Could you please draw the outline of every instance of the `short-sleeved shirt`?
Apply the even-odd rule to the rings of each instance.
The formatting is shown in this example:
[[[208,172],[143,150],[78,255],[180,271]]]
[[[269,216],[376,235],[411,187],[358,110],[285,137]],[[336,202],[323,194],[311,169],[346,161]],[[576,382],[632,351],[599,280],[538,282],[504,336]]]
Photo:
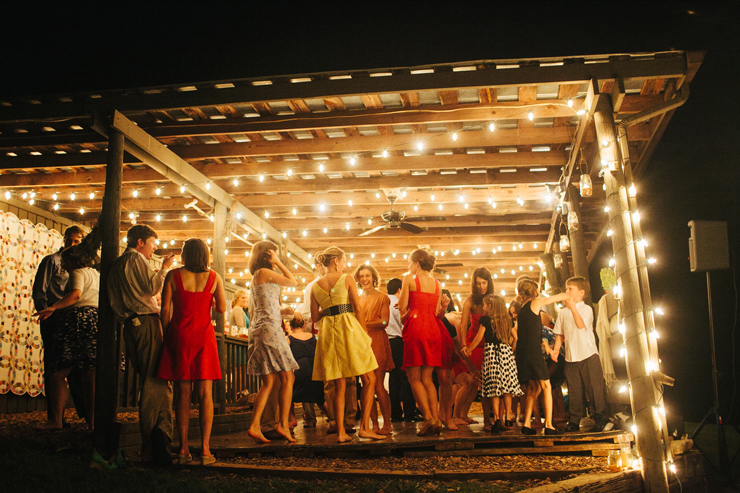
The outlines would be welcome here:
[[[401,320],[399,309],[397,308],[398,304],[398,297],[394,295],[389,294],[388,297],[390,300],[390,315],[388,324],[385,330],[389,338],[402,337],[402,330],[403,326]]]
[[[67,293],[77,290],[81,290],[81,296],[78,301],[71,305],[71,307],[98,307],[99,295],[99,289],[100,275],[98,271],[90,267],[86,267],[72,270],[69,276],[69,280],[66,286]]]
[[[584,322],[585,328],[579,329],[576,325],[572,312],[567,308],[561,309],[553,330],[555,334],[563,336],[565,345],[565,358],[567,362],[577,362],[582,361],[594,354],[598,354],[593,327],[593,311],[591,307],[583,302],[577,302],[576,308]]]

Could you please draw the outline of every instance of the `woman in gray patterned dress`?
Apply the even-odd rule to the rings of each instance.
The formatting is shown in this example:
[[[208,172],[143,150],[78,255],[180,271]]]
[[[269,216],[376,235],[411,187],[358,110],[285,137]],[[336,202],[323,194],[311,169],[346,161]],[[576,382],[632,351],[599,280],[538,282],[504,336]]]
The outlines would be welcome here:
[[[290,442],[294,442],[289,427],[289,416],[294,378],[293,370],[300,369],[293,356],[283,330],[280,302],[281,286],[292,287],[296,286],[297,282],[292,274],[279,259],[276,245],[269,241],[260,241],[253,246],[250,258],[250,271],[252,275],[252,295],[254,310],[250,330],[248,373],[262,376],[262,385],[255,399],[252,422],[247,433],[258,443],[269,443],[260,430],[260,420],[276,378],[280,378],[280,388],[278,400],[280,411],[280,421],[275,430]],[[275,271],[276,266],[282,274]]]

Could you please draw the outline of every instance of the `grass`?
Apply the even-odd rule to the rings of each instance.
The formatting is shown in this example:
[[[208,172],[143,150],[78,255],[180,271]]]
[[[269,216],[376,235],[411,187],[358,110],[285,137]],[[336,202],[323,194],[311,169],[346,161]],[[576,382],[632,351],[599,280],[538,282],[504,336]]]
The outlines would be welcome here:
[[[307,492],[345,493],[349,492],[372,493],[429,493],[455,491],[475,493],[482,492],[497,492],[506,493],[523,489],[519,484],[498,482],[494,484],[476,481],[443,483],[431,481],[421,482],[393,479],[386,480],[326,481],[292,480],[280,478],[255,478],[219,473],[205,469],[159,469],[130,464],[119,470],[98,470],[89,468],[90,448],[80,444],[58,451],[59,446],[50,441],[0,438],[0,474],[3,491],[24,492],[68,492],[72,493],[93,492],[148,492],[153,491],[185,493],[208,492],[269,492],[300,493]]]

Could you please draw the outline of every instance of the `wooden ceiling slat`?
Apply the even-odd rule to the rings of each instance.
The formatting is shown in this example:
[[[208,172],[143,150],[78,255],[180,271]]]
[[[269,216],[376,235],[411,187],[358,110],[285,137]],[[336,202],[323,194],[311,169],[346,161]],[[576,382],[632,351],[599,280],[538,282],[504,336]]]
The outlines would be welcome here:
[[[419,107],[420,103],[418,93],[414,91],[409,92],[401,92],[400,97],[402,104],[404,108],[412,108]]]

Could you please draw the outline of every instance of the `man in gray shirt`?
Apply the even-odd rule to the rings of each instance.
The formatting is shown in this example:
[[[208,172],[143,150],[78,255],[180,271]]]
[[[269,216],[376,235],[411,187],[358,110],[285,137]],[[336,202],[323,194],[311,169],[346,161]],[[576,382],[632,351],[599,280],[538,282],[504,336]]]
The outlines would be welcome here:
[[[159,314],[160,310],[155,298],[162,288],[167,271],[174,261],[173,253],[165,257],[160,270],[156,272],[150,267],[149,262],[156,247],[157,234],[150,226],[139,224],[129,229],[127,236],[127,249],[111,266],[108,282],[108,291],[112,308],[117,318],[123,325],[123,334],[127,355],[139,377],[140,394],[139,399],[139,421],[142,440],[141,453],[141,462],[153,462],[160,465],[171,464],[169,445],[172,435],[172,388],[170,383],[156,377],[157,366],[163,342],[163,337]]]
[[[36,274],[32,290],[32,296],[36,312],[40,311],[54,304],[65,296],[65,290],[69,275],[61,267],[61,254],[64,249],[80,244],[84,236],[84,232],[80,226],[74,225],[67,228],[64,233],[64,245],[55,253],[44,257],[40,263]],[[47,386],[47,394],[50,381],[46,372],[48,357],[54,352],[53,339],[52,335],[59,321],[59,312],[54,312],[50,317],[40,321],[40,330],[44,348],[44,358],[45,368],[44,381]],[[79,417],[85,419],[84,394],[79,370],[73,369],[66,379]],[[57,416],[53,416],[54,412],[53,406],[47,405],[47,416],[49,423],[58,422]],[[63,415],[61,421],[64,422]]]

